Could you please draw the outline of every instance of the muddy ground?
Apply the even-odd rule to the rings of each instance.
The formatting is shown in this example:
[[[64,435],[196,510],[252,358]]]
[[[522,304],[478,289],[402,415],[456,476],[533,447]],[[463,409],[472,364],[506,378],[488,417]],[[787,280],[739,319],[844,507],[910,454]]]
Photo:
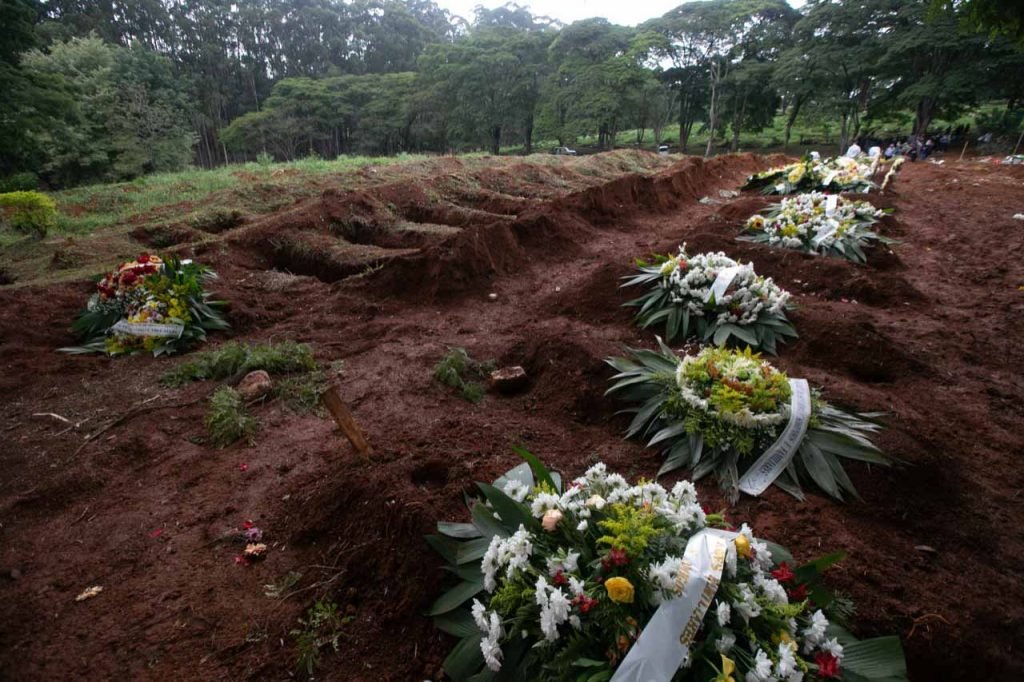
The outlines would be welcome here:
[[[463,519],[462,493],[517,463],[509,445],[520,442],[572,477],[598,458],[627,475],[654,475],[659,455],[620,438],[626,421],[603,395],[610,372],[601,360],[626,345],[652,345],[652,336],[633,327],[618,284],[633,258],[687,243],[690,251],[721,249],[756,266],[795,294],[800,340],[781,349],[779,365],[823,388],[830,402],[889,414],[879,445],[907,464],[894,470],[849,467],[864,501],[839,505],[815,494],[800,504],[776,489],[739,502],[729,513],[806,559],[838,549],[850,556],[829,574],[833,586],[856,600],[859,635],[900,634],[913,680],[1024,679],[1024,430],[1022,424],[1024,341],[1024,224],[1011,218],[1024,209],[1024,171],[976,163],[906,164],[891,193],[871,200],[897,210],[883,228],[901,243],[862,266],[735,242],[739,224],[766,201],[757,196],[721,197],[771,160],[745,155],[681,161],[575,191],[523,163],[510,172],[462,183],[454,171],[425,182],[393,182],[356,191],[331,191],[280,213],[232,228],[194,248],[186,230],[176,248],[214,266],[222,276],[215,291],[232,302],[233,337],[247,341],[292,339],[312,344],[321,362],[344,361],[337,385],[376,451],[364,463],[328,419],[293,414],[278,402],[255,408],[262,425],[255,444],[216,449],[202,444],[205,384],[170,391],[157,384],[158,375],[182,359],[78,357],[53,352],[71,342],[68,324],[91,290],[88,280],[0,289],[0,678],[14,680],[99,679],[286,679],[295,671],[296,651],[289,632],[316,598],[330,598],[350,616],[335,654],[325,654],[319,678],[343,680],[435,680],[451,642],[421,615],[443,584],[438,560],[421,538],[440,519]],[[432,381],[431,370],[448,346],[463,346],[475,357],[524,366],[532,381],[523,394],[469,404]],[[269,558],[251,566],[235,565],[239,547],[219,539],[249,519],[265,530]],[[264,590],[291,570],[303,575],[286,600],[268,598]],[[712,482],[699,484],[703,502],[716,509],[726,504]],[[92,584],[105,587],[94,599],[76,603],[75,596]]]

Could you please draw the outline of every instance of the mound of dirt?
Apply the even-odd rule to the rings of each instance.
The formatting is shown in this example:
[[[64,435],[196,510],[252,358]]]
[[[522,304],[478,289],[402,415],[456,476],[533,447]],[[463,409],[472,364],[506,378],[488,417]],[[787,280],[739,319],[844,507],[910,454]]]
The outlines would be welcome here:
[[[578,159],[494,160],[493,168],[450,157],[423,161],[415,181],[390,168],[364,169],[359,181],[195,242],[181,241],[173,250],[198,253],[221,274],[214,293],[230,301],[233,330],[210,341],[310,342],[374,449],[369,459],[356,455],[332,422],[270,400],[249,407],[262,425],[252,446],[210,447],[202,422],[210,382],[169,390],[158,383],[161,373],[187,359],[78,357],[53,352],[72,341],[67,327],[93,287],[89,281],[0,288],[0,462],[0,598],[7,607],[0,628],[0,665],[11,680],[287,678],[295,673],[297,622],[318,599],[335,604],[348,622],[340,630],[341,655],[324,650],[320,678],[353,680],[437,679],[452,642],[423,617],[447,579],[423,538],[438,520],[466,521],[463,496],[518,463],[509,446],[522,443],[568,477],[600,459],[624,475],[653,477],[662,462],[657,452],[621,438],[628,419],[604,393],[611,371],[603,361],[626,346],[652,347],[654,330],[638,330],[623,303],[640,293],[618,288],[635,258],[687,244],[689,251],[724,250],[794,292],[799,338],[781,348],[777,363],[793,376],[805,376],[838,406],[886,413],[878,445],[905,463],[902,468],[848,467],[863,500],[838,505],[813,493],[801,504],[775,490],[728,507],[729,515],[793,550],[799,562],[836,550],[847,554],[827,579],[856,603],[855,630],[861,635],[897,633],[906,649],[911,680],[1024,678],[1017,633],[1024,622],[1024,540],[1009,530],[1024,522],[1021,419],[1024,393],[1016,368],[1024,364],[1024,270],[1015,205],[1021,180],[995,166],[908,164],[897,179],[898,192],[868,199],[897,209],[883,228],[902,232],[892,254],[876,250],[864,266],[736,241],[740,222],[765,199],[753,195],[725,198],[751,172],[786,160],[745,155],[671,162],[656,156],[622,152]],[[474,358],[524,366],[531,380],[524,392],[471,404],[432,380],[434,367],[449,347],[465,347]],[[247,521],[265,530],[266,560],[245,567],[235,536]],[[728,508],[713,482],[700,481],[701,500],[712,509]],[[75,603],[75,595],[92,584],[105,587],[95,599]],[[703,196],[727,199],[717,206],[698,203]]]

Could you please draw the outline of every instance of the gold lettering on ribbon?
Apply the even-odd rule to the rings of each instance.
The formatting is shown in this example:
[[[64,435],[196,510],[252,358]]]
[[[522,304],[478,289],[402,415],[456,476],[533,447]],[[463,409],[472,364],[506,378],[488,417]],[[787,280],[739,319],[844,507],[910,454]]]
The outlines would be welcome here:
[[[694,639],[705,614],[711,603],[718,589],[725,560],[726,550],[724,544],[718,543],[712,551],[712,559],[709,573],[705,575],[705,585],[701,593],[697,606],[683,630],[680,636],[680,643],[684,646],[688,646]]]
[[[684,558],[683,559],[676,576],[675,585],[675,595],[682,595],[684,592],[685,585],[689,578],[690,573],[692,569],[692,565],[690,561]]]

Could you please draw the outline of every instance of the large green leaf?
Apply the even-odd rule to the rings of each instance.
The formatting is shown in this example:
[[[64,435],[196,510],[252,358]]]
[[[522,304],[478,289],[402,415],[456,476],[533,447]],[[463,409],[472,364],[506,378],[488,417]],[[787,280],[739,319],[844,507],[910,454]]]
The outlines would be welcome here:
[[[438,522],[437,528],[440,533],[450,538],[463,539],[469,539],[478,538],[482,536],[481,532],[474,524],[468,523]]]
[[[834,498],[841,500],[842,496],[832,472],[820,449],[812,442],[805,440],[799,447],[798,451],[804,466],[812,479],[818,486],[823,491]]]
[[[443,670],[456,682],[467,680],[484,665],[483,655],[480,644],[484,634],[478,631],[460,640],[450,653],[443,663]]]
[[[529,465],[537,481],[542,484],[547,484],[553,489],[560,492],[559,487],[551,474],[538,457],[537,457],[522,446],[514,445],[512,447],[513,451]]]
[[[434,624],[437,628],[454,636],[461,638],[468,637],[480,631],[475,623],[471,614],[467,609],[456,609],[437,616],[433,620]]]
[[[483,537],[459,543],[455,550],[455,559],[454,563],[461,565],[479,559],[484,556],[490,544],[491,539]]]
[[[859,675],[871,680],[885,679],[896,680],[905,680],[907,673],[904,655],[899,637],[889,636],[845,644],[842,665],[843,670]]]
[[[501,537],[508,537],[511,533],[507,527],[502,522],[495,518],[494,513],[483,504],[478,501],[473,507],[471,514],[473,519],[473,527],[478,530],[479,534],[490,539],[497,535]]]
[[[533,528],[538,525],[536,521],[530,514],[528,508],[517,502],[500,490],[490,485],[478,482],[477,486],[482,491],[500,520],[501,525],[505,527],[509,533],[515,533],[521,524],[529,528]]]
[[[435,616],[443,614],[453,610],[457,608],[483,590],[483,579],[481,575],[479,581],[463,581],[451,589],[440,596],[432,605],[426,614],[429,616]]]

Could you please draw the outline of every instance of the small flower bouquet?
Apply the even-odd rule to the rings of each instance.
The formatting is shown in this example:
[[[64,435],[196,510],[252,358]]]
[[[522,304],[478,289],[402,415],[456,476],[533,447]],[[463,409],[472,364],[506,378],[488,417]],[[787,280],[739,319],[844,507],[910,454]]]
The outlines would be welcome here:
[[[829,496],[842,501],[844,493],[858,496],[840,460],[850,459],[883,465],[892,463],[870,440],[870,436],[881,428],[875,421],[880,413],[853,414],[827,404],[801,380],[793,380],[748,349],[744,352],[709,347],[692,356],[679,357],[659,339],[660,350],[629,350],[629,358],[611,358],[606,362],[618,371],[608,392],[636,405],[626,412],[636,413],[626,437],[641,437],[667,455],[658,476],[681,467],[692,470],[695,481],[713,472],[734,502],[742,491],[757,495],[772,483],[796,497],[803,500],[801,482],[810,481]]]
[[[863,248],[879,243],[889,245],[896,242],[875,232],[873,226],[886,212],[865,201],[850,200],[837,195],[828,195],[818,191],[787,198],[748,219],[745,225],[745,234],[741,239],[804,252],[842,258],[861,263],[867,262]]]
[[[124,263],[101,279],[85,310],[79,314],[72,327],[81,345],[60,350],[75,353],[105,352],[110,355],[152,352],[154,356],[176,353],[205,340],[208,332],[230,327],[222,314],[225,302],[210,300],[203,286],[217,277],[208,267],[175,258],[162,259],[154,255],[142,254],[135,260]]]
[[[444,662],[444,671],[454,680],[520,680],[605,682],[696,681],[800,682],[805,679],[905,680],[906,670],[898,637],[858,641],[836,622],[851,611],[849,603],[832,595],[821,583],[821,572],[843,557],[838,553],[798,567],[786,549],[756,539],[747,525],[729,532],[721,515],[705,515],[690,481],[679,481],[669,491],[656,483],[640,481],[633,486],[599,462],[563,491],[560,480],[528,452],[519,451],[528,460],[489,485],[478,484],[484,498],[472,504],[472,523],[438,523],[439,534],[427,538],[460,582],[436,601],[430,610],[438,628],[461,639]]]
[[[626,304],[640,309],[635,320],[644,328],[663,323],[667,341],[682,340],[694,336],[704,343],[719,345],[742,345],[775,354],[777,342],[798,335],[786,316],[790,294],[776,285],[771,278],[757,276],[751,263],[743,265],[719,252],[688,256],[683,244],[676,256],[658,256],[652,264],[639,263],[640,274],[626,278],[625,287],[641,285],[650,287],[647,294]]]
[[[864,156],[853,159],[843,156],[816,160],[808,156],[795,163],[771,169],[749,176],[742,189],[760,189],[763,194],[778,194],[783,195],[816,190],[862,192],[868,192],[877,187],[872,179],[878,167],[879,159],[870,160]]]

